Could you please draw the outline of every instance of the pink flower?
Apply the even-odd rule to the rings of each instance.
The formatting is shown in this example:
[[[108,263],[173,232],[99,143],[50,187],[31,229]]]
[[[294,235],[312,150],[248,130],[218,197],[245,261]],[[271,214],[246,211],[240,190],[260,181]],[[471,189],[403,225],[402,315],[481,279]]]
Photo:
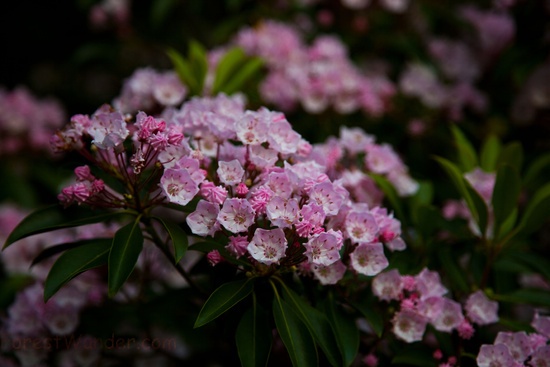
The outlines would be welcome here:
[[[508,349],[509,353],[515,361],[519,363],[523,363],[529,356],[533,351],[531,346],[531,342],[528,336],[525,332],[499,332],[494,342],[494,345],[505,345]]]
[[[360,274],[369,275],[371,276],[379,273],[389,265],[387,258],[385,257],[382,244],[375,242],[376,243],[360,244],[350,255],[352,268]]]
[[[248,244],[249,244],[248,240],[246,236],[232,236],[230,237],[229,238],[229,242],[227,246],[225,248],[232,253],[238,258],[242,256],[246,253]]]
[[[439,312],[437,312],[431,318],[430,322],[435,328],[437,330],[445,332],[450,332],[458,327],[463,322],[464,318],[462,313],[462,309],[460,304],[450,299],[441,297],[433,297],[439,301]]]
[[[367,212],[352,211],[346,216],[345,227],[346,233],[353,243],[361,244],[374,242],[377,238],[379,229],[374,216]]]
[[[415,276],[416,287],[419,293],[422,300],[432,297],[439,297],[447,293],[447,289],[441,284],[440,278],[438,273],[434,271],[429,271],[428,269],[424,268],[419,274]]]
[[[314,186],[309,194],[309,203],[315,203],[321,206],[326,215],[333,215],[337,214],[344,201],[344,197],[338,192],[336,190],[333,184],[329,181],[325,181]]]
[[[548,345],[544,345],[536,350],[531,356],[531,360],[530,362],[531,366],[536,367],[546,367],[549,365],[550,357],[550,346]]]
[[[538,333],[550,338],[550,317],[548,316],[542,316],[537,312],[536,312],[532,321],[531,325]]]
[[[214,236],[215,232],[220,228],[219,223],[217,223],[217,218],[220,211],[219,205],[207,201],[201,200],[197,205],[196,210],[187,216],[186,221],[193,233],[200,236],[208,236],[206,235]]]
[[[335,284],[345,275],[346,267],[339,259],[333,263],[327,266],[321,265],[312,265],[311,269],[315,276],[319,281],[323,285],[330,285]]]
[[[252,207],[248,201],[244,199],[232,198],[225,201],[222,208],[217,217],[219,223],[231,232],[236,233],[247,231],[250,226],[254,223],[255,213]]]
[[[476,359],[477,363],[479,367],[515,367],[516,364],[509,351],[507,346],[502,344],[495,345],[482,345]]]
[[[276,263],[284,256],[287,246],[287,241],[284,233],[282,229],[278,228],[271,230],[266,230],[259,228],[257,228],[251,241],[248,245],[247,249],[251,256],[259,262],[269,265]]]
[[[385,174],[389,173],[402,165],[401,160],[395,152],[392,147],[386,144],[380,145],[372,144],[367,147],[367,154],[365,158],[365,163],[367,168],[371,171],[375,173],[381,174]]]
[[[113,112],[110,106],[106,105],[103,105],[96,111],[92,117],[90,126],[87,129],[87,133],[93,138],[92,143],[100,149],[105,149],[112,148],[122,143],[129,134],[124,118],[120,112]]]
[[[229,162],[220,161],[219,166],[217,170],[218,178],[219,176],[220,181],[226,185],[235,185],[240,184],[242,180],[245,172],[238,160],[233,160]]]
[[[226,199],[228,194],[227,189],[221,186],[214,186],[213,182],[205,181],[201,183],[200,189],[200,193],[203,198],[210,202],[217,204],[222,204]]]
[[[375,276],[372,282],[372,288],[373,294],[382,300],[388,301],[395,300],[399,300],[403,290],[403,283],[402,278],[397,269],[393,269],[387,272],[381,273]]]
[[[471,323],[469,323],[465,318],[457,328],[458,333],[461,339],[471,339],[475,332],[475,330]]]
[[[342,147],[343,147],[351,153],[354,154],[365,152],[368,146],[374,143],[375,138],[372,136],[365,133],[362,129],[358,128],[348,128],[344,126],[340,128],[340,143]]]
[[[427,323],[427,321],[425,317],[410,309],[404,309],[397,312],[392,320],[393,326],[392,331],[398,338],[408,343],[422,340]]]
[[[266,212],[267,216],[272,223],[272,224],[277,226],[281,228],[291,228],[293,224],[297,221],[298,216],[299,208],[297,200],[293,198],[286,200],[276,195],[268,204],[266,208]]]
[[[213,266],[214,266],[221,262],[223,259],[221,255],[218,250],[213,250],[207,253],[207,259],[210,265]]]
[[[165,194],[169,201],[181,205],[185,205],[191,201],[199,191],[198,184],[193,179],[186,169],[166,169],[163,174],[160,181],[161,186]]]
[[[466,313],[468,317],[471,321],[480,325],[485,325],[497,322],[499,318],[498,317],[498,302],[489,300],[485,294],[482,290],[478,290],[470,295],[467,300],[465,306]]]
[[[329,230],[329,231],[314,235],[304,246],[306,250],[304,254],[308,257],[309,262],[315,265],[321,265],[328,266],[340,259],[339,251],[343,243],[342,235],[340,231]]]
[[[236,122],[235,128],[238,139],[245,145],[258,145],[267,141],[268,133],[268,128],[270,121],[265,115],[258,112],[250,111],[246,111],[244,115]]]

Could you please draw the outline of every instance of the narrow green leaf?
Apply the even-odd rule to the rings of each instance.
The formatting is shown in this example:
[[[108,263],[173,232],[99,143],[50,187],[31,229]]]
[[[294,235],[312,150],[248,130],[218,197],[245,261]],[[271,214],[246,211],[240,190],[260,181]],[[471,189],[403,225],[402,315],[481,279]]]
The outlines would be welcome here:
[[[485,202],[478,192],[471,186],[469,182],[465,181],[466,186],[470,197],[475,208],[475,213],[477,213],[477,219],[476,221],[480,232],[482,237],[485,236],[489,218],[488,214],[488,210],[487,206]]]
[[[514,168],[515,168],[517,172],[521,172],[522,170],[523,159],[524,155],[522,145],[518,142],[513,142],[506,145],[502,150],[499,156],[497,164],[497,170],[500,165],[504,164],[508,164]]]
[[[108,260],[108,256],[112,243],[112,239],[98,239],[92,240],[85,244],[69,250],[63,253],[56,261],[51,268],[45,281],[44,290],[44,300],[46,301],[52,297],[62,286],[82,272],[107,264]]]
[[[514,228],[516,224],[518,215],[518,208],[514,208],[514,209],[510,215],[506,219],[502,224],[500,228],[499,234],[497,238],[497,240],[499,240],[503,238],[511,232]]]
[[[121,228],[115,234],[109,255],[108,266],[108,280],[109,296],[114,296],[130,275],[134,268],[142,249],[144,240],[140,224],[139,216],[136,220]]]
[[[186,252],[188,248],[188,237],[186,232],[177,223],[157,217],[152,218],[156,220],[162,224],[168,233],[172,241],[174,249],[174,259],[176,264],[179,262]]]
[[[190,63],[178,52],[174,49],[168,49],[167,54],[171,60],[174,66],[175,70],[183,84],[184,84],[189,88],[191,95],[197,95],[199,88],[199,84],[194,75],[193,70]]]
[[[440,225],[443,219],[442,220],[441,210],[431,205],[421,205],[417,207],[416,211],[412,213],[412,217],[414,221],[415,227],[425,240],[431,238],[434,232],[441,229]]]
[[[371,174],[370,176],[382,190],[395,212],[397,218],[402,221],[405,221],[406,219],[402,205],[402,199],[399,198],[397,192],[393,186],[385,177],[375,174]]]
[[[451,162],[444,158],[440,157],[435,157],[435,159],[445,171],[453,183],[455,187],[459,193],[466,202],[471,213],[473,218],[475,219],[476,223],[479,221],[479,216],[477,212],[476,206],[472,198],[468,189],[467,183],[458,167]]]
[[[517,228],[522,234],[529,234],[540,228],[550,215],[550,183],[541,188],[536,192],[528,203],[519,225]]]
[[[520,289],[511,293],[503,294],[495,294],[491,297],[498,301],[511,303],[522,304],[528,304],[536,306],[550,307],[550,294],[547,290],[537,289]]]
[[[366,320],[372,328],[375,334],[379,337],[381,337],[384,330],[384,321],[382,315],[371,305],[374,303],[368,303],[369,299],[364,298],[360,301],[348,301],[349,304],[355,308],[364,316]]]
[[[499,168],[497,174],[491,201],[494,211],[494,229],[495,237],[497,237],[500,232],[500,228],[502,224],[514,210],[516,208],[521,188],[520,176],[514,168],[507,164],[502,164]]]
[[[60,229],[80,226],[88,224],[103,222],[128,214],[127,212],[101,212],[93,211],[80,207],[76,206],[64,209],[61,205],[54,205],[39,209],[30,214],[21,221],[8,237],[5,242],[3,248],[5,248],[19,240],[35,234],[49,232]]]
[[[219,62],[216,68],[212,91],[214,95],[222,91],[223,86],[235,71],[246,59],[246,55],[242,49],[235,47],[226,52],[226,53]]]
[[[337,344],[342,354],[344,366],[350,366],[354,360],[358,352],[359,344],[359,331],[354,319],[341,311],[339,309],[331,294],[329,294],[329,298],[325,304],[327,316],[336,336]]]
[[[62,252],[81,246],[91,243],[94,243],[101,239],[96,238],[94,239],[90,239],[77,241],[68,243],[64,243],[48,247],[41,251],[33,260],[31,264],[31,267],[45,260]],[[106,239],[110,242],[111,242],[111,239]]]
[[[281,281],[283,298],[290,305],[301,320],[308,328],[315,340],[317,344],[321,349],[332,366],[341,366],[342,357],[337,346],[334,333],[328,320],[324,314],[310,305],[291,289],[289,288]]]
[[[442,249],[438,252],[439,258],[441,262],[443,271],[449,278],[455,287],[452,289],[457,289],[464,293],[469,292],[470,288],[468,284],[464,270],[460,268],[456,261],[458,258],[451,253],[451,249],[447,247]]]
[[[264,64],[263,60],[259,58],[252,58],[245,62],[242,66],[237,72],[230,77],[227,81],[219,90],[228,94],[232,94],[242,89],[245,83],[252,79],[256,74],[260,72]]]
[[[257,303],[254,296],[253,307],[246,311],[238,324],[235,335],[238,353],[242,367],[253,367],[266,366],[269,358],[272,342],[272,331],[269,322],[269,314]]]
[[[290,356],[293,366],[297,367],[318,366],[318,358],[314,340],[307,327],[303,324],[298,316],[294,312],[292,307],[278,295],[275,284],[271,283],[274,290],[273,311],[274,321],[280,336]]]
[[[248,278],[226,283],[222,285],[213,292],[203,306],[194,325],[194,329],[208,323],[215,319],[236,305],[251,293],[254,287],[254,284],[251,278]]]
[[[550,168],[550,153],[546,153],[536,158],[527,169],[524,176],[523,180],[526,186],[531,186],[539,177],[544,170]]]
[[[522,252],[516,251],[510,256],[518,261],[525,264],[533,271],[539,273],[543,276],[550,282],[550,260],[549,260],[543,256],[539,256],[534,253],[530,252]]]
[[[206,51],[202,45],[195,40],[191,40],[189,44],[189,57],[193,73],[197,82],[197,94],[202,94],[204,84],[208,69],[208,63],[206,55]]]
[[[458,157],[461,167],[464,172],[468,172],[472,170],[478,166],[477,155],[471,143],[462,132],[459,128],[454,125],[451,128],[458,151]]]
[[[487,172],[494,172],[496,169],[496,164],[502,148],[502,144],[497,136],[491,134],[484,142],[481,149],[480,158],[480,165],[483,170]]]

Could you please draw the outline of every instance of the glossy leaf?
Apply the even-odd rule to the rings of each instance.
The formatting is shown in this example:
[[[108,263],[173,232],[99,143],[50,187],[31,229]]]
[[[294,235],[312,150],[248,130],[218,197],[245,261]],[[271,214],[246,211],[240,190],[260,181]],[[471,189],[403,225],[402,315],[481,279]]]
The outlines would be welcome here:
[[[71,207],[65,209],[59,205],[53,205],[35,211],[23,219],[10,234],[6,240],[3,249],[19,240],[35,234],[49,232],[60,229],[67,228],[108,221],[117,217],[128,214],[127,212],[96,212],[80,207]]]
[[[72,242],[68,243],[64,243],[48,247],[41,251],[33,260],[31,264],[31,267],[43,261],[68,250],[72,249],[91,243],[97,242],[100,238],[91,239]],[[111,239],[106,239],[110,242],[111,242]]]
[[[481,149],[480,158],[480,166],[484,171],[488,172],[492,172],[496,170],[496,166],[502,147],[501,143],[497,136],[491,134],[484,142]]]
[[[264,64],[263,60],[259,58],[251,58],[246,62],[234,73],[221,88],[221,91],[228,94],[232,94],[242,89],[242,87],[258,73],[260,72]]]
[[[342,357],[337,346],[334,333],[328,320],[324,314],[310,305],[282,282],[282,295],[285,301],[290,305],[301,320],[308,328],[315,340],[317,344],[321,349],[332,366],[340,366],[342,363]]]
[[[162,224],[166,230],[172,241],[174,249],[174,259],[176,264],[179,262],[186,252],[188,248],[188,236],[186,232],[176,223],[162,218],[156,217],[152,218],[156,220]]]
[[[331,294],[325,305],[327,316],[336,336],[337,344],[343,356],[343,366],[350,366],[358,353],[359,343],[359,331],[353,318],[343,313],[338,307]]]
[[[252,307],[244,313],[237,327],[235,335],[238,353],[241,362],[241,366],[246,367],[250,367],[265,366],[268,361],[272,343],[272,330],[269,324],[269,315],[263,308],[258,305],[254,296],[254,301]]]
[[[109,296],[114,296],[130,275],[134,268],[142,249],[144,240],[138,217],[136,220],[119,229],[114,236],[108,262],[108,282]]]
[[[520,304],[528,304],[536,306],[550,307],[550,294],[547,290],[539,289],[520,289],[511,293],[503,294],[496,294],[492,297],[498,301],[505,302]]]
[[[251,278],[248,278],[225,283],[215,290],[210,296],[203,306],[193,327],[196,328],[206,324],[212,321],[233,307],[250,294],[253,290],[254,284]]]
[[[494,211],[494,222],[495,238],[500,231],[500,227],[511,214],[516,207],[518,199],[520,194],[521,186],[520,178],[516,170],[507,164],[504,164],[499,167],[493,192],[491,201]]]
[[[546,153],[536,158],[527,169],[523,178],[525,185],[529,186],[533,184],[541,175],[546,168],[547,171],[550,167],[550,153]]]
[[[466,186],[470,197],[475,208],[475,212],[477,216],[476,219],[477,224],[482,237],[486,234],[486,231],[488,223],[489,216],[488,215],[488,210],[487,206],[485,202],[478,192],[471,186],[469,182],[465,181]],[[470,209],[471,213],[472,211],[471,207]]]
[[[293,365],[296,367],[318,366],[318,358],[314,340],[307,327],[302,322],[291,306],[286,303],[279,295],[274,284],[272,284],[275,294],[273,302],[273,314],[276,327],[281,338],[287,350]]]
[[[515,168],[517,172],[522,172],[523,159],[524,155],[523,153],[523,149],[520,143],[517,142],[513,142],[506,145],[502,150],[499,156],[497,164],[497,170],[500,165],[504,164],[508,164],[514,168]]]
[[[549,260],[543,256],[539,256],[534,253],[530,252],[524,252],[516,251],[511,255],[515,260],[524,264],[528,266],[531,270],[539,273],[545,277],[550,282],[550,260]]]
[[[464,172],[468,172],[472,170],[478,166],[477,155],[471,143],[462,132],[459,128],[454,125],[451,128],[457,148],[458,152],[458,157],[461,167]]]
[[[54,295],[62,286],[82,272],[107,264],[109,252],[111,247],[112,239],[96,239],[77,247],[66,251],[56,260],[49,272],[44,285],[44,300],[46,301]]]
[[[239,66],[245,61],[247,57],[243,50],[237,47],[229,50],[222,58],[218,64],[215,72],[215,76],[212,89],[214,95],[223,90],[223,86]]]

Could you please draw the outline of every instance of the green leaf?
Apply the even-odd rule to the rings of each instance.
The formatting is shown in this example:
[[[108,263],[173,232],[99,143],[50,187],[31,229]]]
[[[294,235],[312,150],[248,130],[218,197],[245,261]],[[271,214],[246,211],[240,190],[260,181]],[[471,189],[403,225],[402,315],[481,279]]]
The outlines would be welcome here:
[[[193,73],[197,82],[197,94],[202,94],[204,84],[208,69],[208,63],[206,55],[206,51],[202,45],[195,40],[191,40],[189,44],[189,57]]]
[[[449,278],[455,287],[452,289],[457,289],[464,293],[469,292],[470,288],[466,279],[464,270],[460,268],[456,261],[457,257],[452,254],[450,248],[444,248],[438,251],[439,258],[441,262],[443,271]]]
[[[108,280],[109,296],[114,296],[130,275],[134,268],[142,249],[144,240],[140,224],[140,218],[138,217],[134,221],[119,229],[115,234],[109,255],[108,266]]]
[[[511,255],[515,260],[527,265],[531,270],[541,274],[550,282],[550,260],[544,257],[531,252],[522,252],[516,251]]]
[[[371,174],[370,176],[382,190],[394,210],[396,214],[396,217],[402,221],[406,220],[402,206],[402,199],[399,198],[397,192],[393,186],[385,177],[375,174]]]
[[[55,262],[49,272],[45,281],[44,288],[44,301],[50,299],[62,286],[82,272],[107,264],[109,252],[111,247],[112,239],[97,239],[91,240],[87,243],[64,252]]]
[[[495,294],[491,297],[498,301],[511,303],[522,304],[528,304],[536,306],[550,307],[550,294],[547,290],[537,289],[520,289],[511,293],[503,294]]]
[[[60,229],[80,226],[88,224],[103,222],[128,214],[128,212],[96,212],[80,207],[71,207],[66,209],[56,204],[35,211],[22,220],[6,239],[3,248],[5,248],[19,240],[35,234],[49,232]]]
[[[364,298],[359,301],[348,301],[349,304],[355,308],[364,316],[366,320],[372,328],[376,335],[380,338],[384,330],[384,321],[382,315],[372,306],[373,302],[371,298],[371,303],[367,302],[370,300]]]
[[[300,318],[296,315],[291,306],[279,296],[275,286],[271,281],[275,296],[273,302],[273,314],[276,327],[283,342],[288,352],[294,367],[318,366],[318,362],[317,353],[314,340],[307,327],[301,322]]]
[[[0,309],[5,310],[12,304],[17,294],[24,288],[31,285],[36,282],[32,275],[28,274],[14,274],[7,277],[0,277]]]
[[[482,237],[485,236],[488,223],[488,210],[487,206],[485,202],[481,197],[479,193],[471,186],[469,182],[465,181],[466,186],[471,199],[475,208],[475,213],[477,213],[477,219],[476,221],[480,232]]]
[[[539,177],[544,170],[550,168],[550,153],[546,153],[536,158],[527,169],[524,176],[523,180],[526,186],[531,186]]]
[[[411,208],[415,208],[421,205],[429,205],[433,202],[434,192],[433,184],[429,181],[425,181],[419,180],[418,182],[419,186],[417,192],[409,199],[411,203]]]
[[[195,77],[193,73],[193,69],[189,61],[188,61],[178,52],[174,49],[168,49],[167,54],[171,60],[174,66],[175,70],[183,84],[185,84],[189,89],[191,95],[199,95],[199,83]]]
[[[458,157],[461,167],[464,172],[468,172],[472,170],[478,166],[477,157],[475,150],[470,142],[460,130],[459,128],[454,125],[451,128],[458,151]]]
[[[492,172],[496,170],[496,164],[502,148],[502,144],[497,136],[491,134],[485,141],[481,149],[480,158],[480,165],[482,169],[486,172]]]
[[[268,313],[262,307],[258,305],[254,296],[253,306],[245,312],[237,327],[235,336],[239,358],[243,367],[251,367],[266,366],[268,361],[272,343],[272,330],[269,324]]]
[[[93,239],[90,239],[77,241],[68,243],[64,243],[48,247],[41,251],[33,260],[31,264],[31,267],[47,259],[60,253],[86,244],[91,243],[97,242],[101,238],[97,238]],[[110,242],[111,242],[111,239],[106,239]]]
[[[343,366],[350,366],[354,360],[358,352],[359,344],[359,331],[353,318],[344,313],[339,310],[335,301],[331,292],[325,305],[327,316],[336,336],[337,344],[343,356]]]
[[[194,325],[194,329],[208,323],[215,319],[236,305],[251,293],[254,287],[254,284],[251,277],[226,283],[222,285],[213,292],[203,306]]]
[[[499,167],[493,192],[491,201],[494,211],[494,229],[495,237],[497,237],[500,232],[500,227],[512,213],[516,207],[521,188],[520,176],[514,168],[507,164],[504,164]]]
[[[188,248],[188,237],[186,232],[182,229],[180,225],[174,222],[157,217],[152,218],[156,220],[162,224],[168,233],[172,241],[174,249],[174,259],[176,264],[179,262],[186,252]]]
[[[445,171],[453,183],[455,187],[464,200],[465,200],[473,218],[475,219],[476,223],[479,223],[480,218],[477,210],[477,206],[473,198],[472,200],[471,191],[472,191],[467,182],[463,177],[461,172],[456,165],[444,158],[440,157],[435,157],[435,159],[441,166]]]
[[[222,58],[218,64],[215,72],[215,76],[212,89],[212,92],[214,95],[218,93],[223,90],[223,86],[240,65],[245,61],[247,57],[243,50],[236,47],[229,50]]]
[[[400,349],[395,355],[392,360],[392,365],[397,364],[403,364],[408,366],[429,367],[436,367],[437,363],[433,357],[433,352],[426,347],[419,345],[416,342],[414,345],[410,345]]]
[[[412,213],[412,216],[414,221],[415,227],[425,240],[431,238],[434,232],[441,229],[440,224],[442,220],[441,210],[431,205],[421,205],[417,207],[416,211]]]
[[[506,145],[502,150],[499,156],[497,164],[497,170],[500,165],[504,164],[508,164],[514,168],[515,168],[517,172],[522,172],[523,157],[524,157],[523,153],[523,149],[520,143],[516,142],[513,142]]]
[[[524,234],[529,234],[539,229],[550,215],[550,184],[547,184],[537,191],[527,205],[519,225],[518,224],[517,230]]]
[[[264,64],[263,60],[255,57],[250,59],[240,68],[227,81],[219,90],[228,94],[232,94],[242,89],[245,83],[252,79],[255,75],[260,72]]]
[[[285,285],[284,282],[280,281],[282,288],[282,294],[285,301],[290,305],[301,320],[308,328],[317,343],[327,358],[331,365],[336,366],[341,366],[342,357],[337,347],[335,335],[328,320],[324,314],[310,305],[297,294]]]

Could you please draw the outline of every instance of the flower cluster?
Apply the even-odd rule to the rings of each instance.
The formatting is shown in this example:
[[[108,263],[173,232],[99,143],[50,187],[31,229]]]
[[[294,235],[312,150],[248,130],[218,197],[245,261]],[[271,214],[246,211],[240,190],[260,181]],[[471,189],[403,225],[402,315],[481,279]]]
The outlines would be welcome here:
[[[438,331],[449,333],[456,330],[461,338],[470,339],[474,332],[473,324],[482,325],[487,325],[498,321],[498,303],[490,300],[481,290],[469,295],[464,305],[464,311],[460,303],[444,296],[449,290],[442,284],[438,273],[424,268],[420,273],[414,276],[408,275],[402,275],[395,269],[379,274],[373,279],[372,286],[373,294],[381,300],[388,302],[399,301],[400,306],[393,318],[393,333],[400,339],[409,343],[422,340],[428,323],[432,325]]]
[[[31,94],[26,88],[20,87],[9,92],[0,88],[0,155],[12,154],[30,150],[47,152],[49,147],[49,139],[53,132],[64,124],[65,117],[65,113],[59,103],[52,99],[39,99]]]
[[[234,43],[244,49],[248,54],[262,57],[268,66],[269,72],[259,88],[264,101],[274,105],[281,110],[288,111],[300,104],[308,113],[319,113],[331,108],[342,114],[348,114],[360,110],[376,116],[383,114],[387,108],[388,99],[394,94],[394,85],[381,73],[364,74],[349,60],[345,46],[338,38],[330,36],[318,36],[310,46],[305,45],[299,32],[295,29],[285,24],[272,21],[265,21],[255,28],[244,28],[237,34]]]
[[[518,367],[523,366],[537,367],[546,365],[550,359],[550,345],[547,344],[550,339],[550,317],[546,316],[542,316],[537,312],[534,316],[531,326],[534,328],[535,332],[529,334],[523,331],[517,332],[499,332],[493,344],[489,345],[488,344],[482,345],[476,360],[479,367],[504,366]]]

